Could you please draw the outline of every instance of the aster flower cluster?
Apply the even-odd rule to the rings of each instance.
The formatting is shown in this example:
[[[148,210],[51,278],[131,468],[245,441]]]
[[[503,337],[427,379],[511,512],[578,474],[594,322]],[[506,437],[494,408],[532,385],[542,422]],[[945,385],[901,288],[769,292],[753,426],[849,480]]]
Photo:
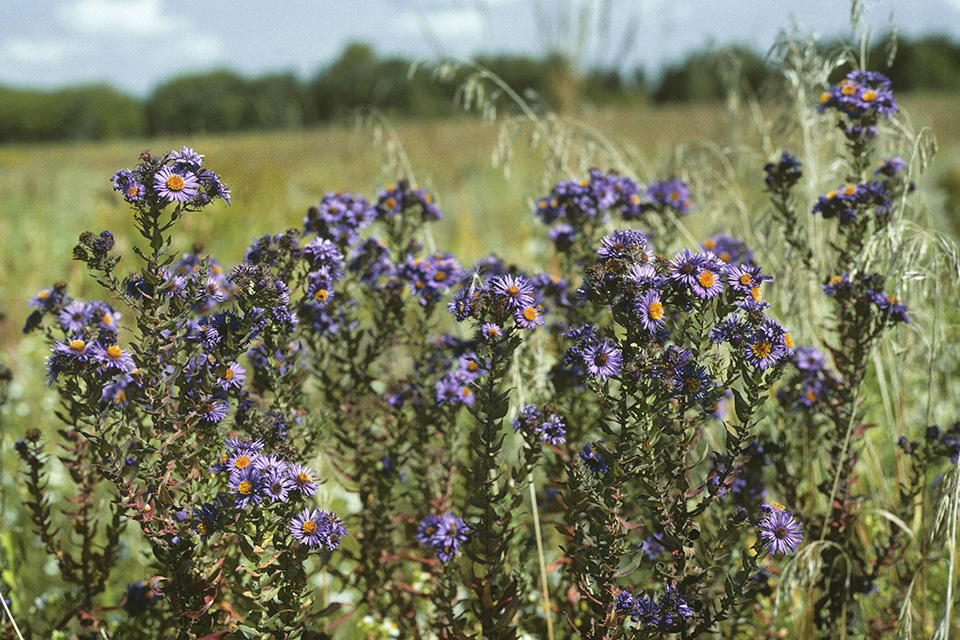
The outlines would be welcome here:
[[[878,274],[843,274],[829,278],[822,287],[824,294],[833,298],[841,305],[844,321],[868,330],[860,336],[864,338],[876,335],[886,326],[910,322],[908,308],[895,296],[884,291],[885,279]]]
[[[533,404],[528,404],[521,409],[513,422],[514,430],[526,436],[531,436],[554,446],[560,445],[566,442],[566,422],[555,406],[548,404],[541,409]]]
[[[544,324],[543,292],[528,278],[521,274],[483,275],[478,268],[476,275],[464,278],[447,307],[459,322],[470,319],[477,325],[484,340],[495,340],[506,334],[512,325],[524,330],[533,330]]]
[[[709,335],[714,344],[730,344],[735,359],[761,372],[784,362],[794,353],[790,334],[775,320],[763,314],[768,305],[761,293],[761,284],[773,280],[754,263],[735,264],[722,261],[712,252],[697,253],[687,249],[675,254],[673,260],[655,259],[642,233],[627,229],[604,238],[594,265],[587,270],[583,284],[578,292],[582,299],[610,306],[618,323],[635,329],[641,345],[665,347],[671,335],[670,326],[674,319],[696,307],[717,299],[722,302],[718,309],[722,311]],[[603,338],[590,324],[564,334],[573,344],[564,358],[568,364],[578,364],[600,381],[618,375],[629,363],[624,363],[622,349],[612,338]],[[687,350],[675,347],[658,353],[659,361],[652,363],[652,371],[672,389],[698,402],[713,402],[712,384],[707,372]],[[748,250],[729,236],[707,242],[722,244],[731,260],[748,258]]]
[[[471,352],[458,357],[455,367],[435,383],[435,398],[438,406],[459,405],[472,406],[476,399],[474,392],[470,385],[485,372],[475,353]]]
[[[923,439],[918,441],[912,441],[902,436],[898,441],[898,447],[909,455],[916,457],[923,462],[944,459],[948,459],[952,465],[956,465],[960,459],[960,420],[945,428],[941,428],[937,425],[929,425],[924,431]]]
[[[151,609],[156,605],[161,596],[159,592],[150,581],[138,581],[127,586],[122,603],[121,608],[130,615],[135,616],[142,614]]]
[[[360,237],[358,231],[370,225],[377,218],[377,212],[363,196],[348,193],[328,192],[321,199],[319,205],[310,207],[303,221],[304,233],[314,233],[321,237],[333,240],[340,246],[352,245],[359,241]]]
[[[615,608],[617,612],[628,616],[642,628],[658,629],[664,632],[673,632],[678,631],[684,627],[686,623],[694,617],[694,611],[687,601],[687,596],[682,595],[677,588],[667,584],[659,599],[655,600],[648,596],[636,596],[628,591],[622,590],[616,595]]]
[[[152,208],[162,208],[172,203],[185,209],[197,210],[207,205],[214,199],[220,199],[229,204],[231,199],[230,189],[222,182],[219,175],[203,166],[204,156],[185,146],[180,151],[173,150],[161,158],[154,158],[145,153],[141,158],[141,163],[133,170],[126,169],[117,171],[111,179],[115,190],[122,193],[126,201],[141,210]]]
[[[194,511],[193,529],[204,539],[219,528],[224,519],[220,509],[231,506],[238,511],[252,506],[261,512],[268,504],[281,508],[280,513],[289,515],[292,509],[314,495],[317,490],[317,476],[313,470],[305,466],[288,462],[276,453],[266,453],[263,439],[232,438],[226,442],[226,452],[211,469],[214,473],[227,476],[227,493],[221,501],[208,504]],[[290,520],[288,526],[292,539],[311,548],[323,546],[333,551],[347,532],[341,520],[335,514],[305,508]]]
[[[792,513],[786,511],[782,505],[770,502],[761,504],[761,515],[756,525],[759,540],[771,555],[783,554],[789,555],[796,551],[803,539],[803,529],[801,524]]]
[[[726,233],[721,233],[703,241],[700,246],[701,252],[711,252],[723,262],[728,265],[737,266],[747,264],[752,264],[756,263],[753,253],[747,246],[745,242]]]
[[[552,227],[548,234],[559,251],[566,251],[571,247],[578,236],[605,221],[609,213],[616,212],[625,221],[642,219],[646,213],[672,211],[678,214],[686,214],[692,208],[688,186],[684,181],[676,179],[651,183],[646,190],[630,178],[616,174],[591,170],[588,179],[580,181],[563,181],[556,184],[550,194],[537,201],[534,214],[545,224]]]
[[[867,142],[876,136],[876,124],[880,117],[889,118],[898,112],[897,102],[892,93],[890,80],[881,73],[870,71],[855,70],[848,73],[844,80],[821,94],[817,110],[822,113],[828,110],[835,110],[847,120],[839,124],[849,140]]]
[[[778,193],[788,192],[799,180],[803,176],[802,164],[797,158],[784,150],[778,162],[770,162],[765,164],[763,169],[765,174],[764,180],[767,187],[771,192]]]
[[[416,538],[422,547],[432,548],[441,562],[446,563],[455,558],[460,552],[461,546],[466,542],[471,531],[463,519],[451,513],[445,513],[441,515],[432,514],[426,516],[418,524]]]
[[[432,195],[428,193],[423,189],[412,185],[406,180],[401,181],[382,190],[378,195],[376,209],[379,216],[384,217],[390,217],[402,212],[412,211],[422,222],[442,220],[442,213],[435,203]]]
[[[764,469],[772,463],[763,444],[755,439],[745,447],[738,464],[734,465],[728,453],[711,452],[713,463],[707,485],[710,493],[722,497],[730,495],[735,505],[746,508],[752,507],[767,494]],[[725,478],[724,485],[720,484],[720,477]]]
[[[793,370],[775,394],[780,405],[793,411],[801,411],[822,408],[823,404],[836,392],[837,380],[835,376],[827,367],[827,357],[815,347],[801,346],[796,349],[796,357],[792,360]]]
[[[839,187],[819,197],[817,202],[812,209],[812,213],[822,215],[824,219],[838,218],[841,224],[852,224],[857,222],[859,213],[873,207],[876,220],[880,225],[884,223],[890,218],[892,202],[892,195],[885,183],[880,181],[872,181],[864,184],[847,184]]]

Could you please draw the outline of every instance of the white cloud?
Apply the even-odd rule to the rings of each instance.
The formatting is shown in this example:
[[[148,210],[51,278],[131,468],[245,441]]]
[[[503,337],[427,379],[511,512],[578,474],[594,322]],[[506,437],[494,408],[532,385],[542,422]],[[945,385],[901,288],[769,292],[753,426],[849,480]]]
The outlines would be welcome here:
[[[111,35],[134,36],[160,36],[170,34],[183,27],[183,19],[163,13],[160,0],[75,0],[59,8],[58,16],[62,24],[70,30],[84,35],[107,36]]]
[[[424,33],[445,41],[464,38],[478,38],[481,34],[484,27],[484,18],[478,10],[471,8],[460,9],[456,8],[449,9],[438,9],[416,13],[408,12],[400,22],[400,28],[409,33]]]
[[[53,65],[61,63],[69,57],[75,48],[70,41],[57,38],[44,38],[38,39],[17,38],[7,41],[2,48],[3,57],[24,65]]]

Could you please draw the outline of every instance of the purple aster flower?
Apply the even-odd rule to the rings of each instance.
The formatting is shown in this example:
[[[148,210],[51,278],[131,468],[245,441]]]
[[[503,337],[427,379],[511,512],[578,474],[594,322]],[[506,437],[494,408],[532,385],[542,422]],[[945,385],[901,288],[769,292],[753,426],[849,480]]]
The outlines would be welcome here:
[[[220,502],[205,503],[199,508],[194,508],[192,512],[193,518],[191,527],[197,532],[202,541],[206,541],[212,534],[222,528]]]
[[[494,340],[503,336],[502,328],[498,325],[494,323],[484,323],[480,329],[480,334],[484,340]]]
[[[541,441],[557,446],[566,442],[566,426],[563,420],[557,415],[551,415],[548,419],[540,424],[535,430],[540,436]]]
[[[548,236],[554,243],[557,250],[562,252],[568,250],[573,244],[578,234],[575,228],[568,224],[560,224],[551,228],[548,232]]]
[[[88,305],[78,300],[73,300],[62,309],[59,314],[60,325],[65,333],[79,333],[86,325],[90,324],[93,318],[93,309]]]
[[[199,403],[196,409],[200,415],[201,420],[209,424],[218,424],[227,418],[229,411],[229,405],[226,401],[221,399],[210,398]]]
[[[645,265],[633,264],[627,269],[626,276],[627,281],[635,284],[639,289],[644,291],[661,287],[663,283],[663,278],[657,273],[655,268],[649,264]]]
[[[225,390],[232,389],[241,389],[247,378],[245,369],[235,361],[227,367],[218,378],[216,383],[220,388]]]
[[[665,323],[664,317],[665,313],[661,300],[659,291],[652,289],[644,294],[636,303],[636,308],[639,315],[641,324],[649,333],[653,334],[662,329]]]
[[[816,348],[812,347],[803,346],[796,349],[796,358],[795,363],[798,369],[802,371],[813,372],[819,371],[825,368],[827,363],[826,356]]]
[[[691,289],[695,286],[699,285],[698,278],[700,273],[709,261],[708,255],[693,252],[688,247],[682,251],[675,254],[674,259],[670,264],[669,271],[671,280],[676,283]]]
[[[314,478],[314,472],[307,467],[300,465],[292,465],[289,470],[289,476],[294,484],[293,488],[299,492],[304,497],[309,497],[315,494],[317,489]]]
[[[288,466],[286,462],[276,454],[262,454],[253,456],[253,466],[262,474],[267,475],[275,473],[280,473],[288,475]]]
[[[622,361],[622,356],[620,351],[612,340],[606,339],[597,344],[585,347],[582,353],[584,362],[589,373],[595,376],[601,381],[605,380],[609,377],[618,375],[621,371]]]
[[[187,170],[174,171],[169,167],[164,166],[154,175],[154,188],[159,196],[164,198],[169,202],[176,202],[182,204],[188,202],[197,195],[199,187],[199,182],[195,174]]]
[[[248,466],[241,471],[231,476],[228,486],[231,491],[236,497],[235,504],[236,508],[241,509],[245,508],[248,504],[259,504],[263,498],[263,479],[261,474],[255,470],[252,466]]]
[[[584,443],[582,451],[578,452],[579,457],[583,464],[595,474],[605,475],[611,470],[604,457],[594,451],[590,444]]]
[[[802,525],[795,519],[794,515],[782,509],[770,508],[761,518],[757,525],[758,535],[767,547],[769,553],[774,554],[780,553],[786,555],[792,554],[798,547],[802,540],[803,534]]]
[[[418,542],[421,546],[432,546],[436,535],[438,534],[440,522],[440,516],[436,514],[429,514],[418,523],[416,538]]]
[[[874,175],[882,175],[891,177],[903,170],[906,166],[906,164],[902,157],[896,156],[879,162],[874,172]]]
[[[302,512],[293,518],[289,526],[289,530],[293,539],[298,542],[306,545],[310,548],[314,548],[323,544],[326,532],[325,530],[329,525],[328,521],[323,516],[323,512],[306,508]]]
[[[276,502],[286,502],[290,491],[294,488],[293,482],[285,470],[265,473],[261,476],[263,480],[263,490],[264,494],[270,497],[271,501]]]
[[[764,331],[756,331],[746,342],[743,352],[747,360],[753,367],[762,371],[777,364],[785,354],[785,349],[781,343]]]
[[[538,326],[544,326],[544,320],[540,307],[531,304],[514,310],[514,319],[521,328],[529,330],[533,330]]]
[[[648,186],[646,194],[654,207],[668,207],[674,210],[681,215],[688,213],[691,209],[690,195],[687,183],[678,179],[652,183]]]
[[[191,148],[184,146],[180,151],[172,150],[169,155],[174,164],[175,168],[180,169],[187,169],[194,172],[199,170],[203,162],[204,155],[198,154]]]
[[[772,190],[785,190],[791,188],[802,176],[802,163],[795,157],[784,150],[778,163],[767,163],[764,167],[765,177],[765,181],[768,187]]]
[[[123,351],[118,345],[104,346],[98,343],[91,346],[91,353],[93,360],[100,364],[102,369],[107,372],[115,372],[128,373],[136,369],[132,356],[127,352]]]
[[[46,364],[48,372],[47,377],[48,384],[55,383],[61,373],[76,373],[84,369],[91,360],[92,356],[92,348],[88,343],[79,337],[75,337],[66,342],[56,341],[51,349],[52,354],[47,360]]]
[[[599,259],[615,259],[619,258],[626,259],[635,264],[646,265],[653,259],[653,253],[648,244],[647,236],[638,230],[632,229],[615,231],[612,235],[602,237],[601,246],[596,252]]]
[[[441,515],[437,523],[437,532],[433,538],[432,543],[438,559],[444,563],[449,562],[459,553],[461,545],[466,542],[470,529],[463,519],[450,513]]]
[[[530,307],[534,304],[534,290],[533,286],[527,279],[522,276],[501,275],[494,278],[491,283],[491,288],[494,293],[508,298],[509,302],[510,308],[514,310],[521,310],[525,308]]]

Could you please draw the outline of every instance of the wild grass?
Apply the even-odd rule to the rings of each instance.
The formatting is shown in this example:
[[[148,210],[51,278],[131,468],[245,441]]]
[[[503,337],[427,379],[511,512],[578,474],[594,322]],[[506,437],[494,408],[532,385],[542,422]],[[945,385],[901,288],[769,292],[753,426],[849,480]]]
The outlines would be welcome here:
[[[474,118],[389,124],[375,117],[367,127],[331,127],[303,133],[248,134],[206,138],[141,140],[99,144],[13,146],[0,148],[0,307],[9,317],[0,327],[0,359],[12,368],[15,379],[3,423],[2,446],[4,557],[37,557],[13,482],[10,445],[28,426],[53,427],[53,396],[43,391],[43,349],[38,339],[24,339],[19,332],[31,294],[57,280],[69,281],[73,295],[81,299],[95,290],[78,263],[66,261],[81,231],[110,229],[116,234],[121,255],[130,255],[134,228],[127,209],[112,191],[106,178],[145,148],[162,151],[188,144],[204,152],[233,188],[234,204],[184,219],[178,233],[184,248],[196,241],[227,265],[237,263],[253,237],[300,225],[304,211],[328,190],[358,190],[368,195],[397,178],[396,168],[405,168],[434,193],[446,216],[433,240],[438,247],[456,252],[464,264],[491,251],[526,264],[543,262],[548,244],[532,219],[532,199],[541,195],[547,182],[597,166],[630,173],[645,181],[676,175],[691,182],[698,211],[678,223],[683,245],[724,229],[744,238],[778,279],[773,301],[782,321],[792,323],[799,343],[821,345],[829,339],[816,279],[799,269],[772,222],[759,168],[785,148],[801,156],[806,166],[804,215],[815,197],[843,180],[843,166],[833,161],[839,142],[830,118],[816,117],[809,108],[830,65],[796,43],[782,52],[791,82],[791,101],[652,107],[588,112],[562,118],[539,114],[498,118],[499,128]],[[896,469],[892,443],[901,435],[914,436],[926,425],[960,419],[958,300],[960,262],[936,194],[926,195],[936,180],[960,162],[960,129],[954,115],[960,96],[900,95],[903,113],[887,133],[895,138],[921,191],[903,206],[904,215],[868,244],[864,267],[898,275],[893,289],[910,305],[914,323],[881,344],[874,354],[864,405],[866,420],[882,425],[866,440],[860,485],[879,506],[873,518],[890,519],[902,470]],[[935,552],[928,574],[914,575],[902,613],[901,634],[949,636],[956,566],[955,545],[960,499],[956,469],[944,476],[934,514],[935,529],[925,537],[919,529],[924,513],[918,508],[914,521],[899,523]],[[822,569],[819,544],[812,540],[783,572],[778,600],[787,611],[802,597]],[[825,255],[829,232],[821,219],[809,216],[801,220],[819,257]],[[25,598],[39,596],[44,577],[20,573]],[[863,517],[861,536],[871,536],[872,517]],[[803,613],[792,615],[793,628],[803,628]],[[948,592],[942,597],[927,597],[941,585]],[[942,151],[936,156],[931,131]]]

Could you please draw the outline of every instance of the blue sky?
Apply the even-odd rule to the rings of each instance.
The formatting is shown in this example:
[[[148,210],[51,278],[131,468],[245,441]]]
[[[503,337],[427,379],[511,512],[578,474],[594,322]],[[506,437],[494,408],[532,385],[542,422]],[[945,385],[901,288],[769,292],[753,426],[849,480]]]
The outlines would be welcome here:
[[[159,82],[180,73],[226,67],[250,74],[289,70],[307,78],[335,57],[348,41],[368,41],[383,54],[401,54],[410,58],[464,57],[480,53],[515,52],[538,54],[551,46],[571,50],[582,65],[618,63],[626,68],[641,66],[650,75],[690,51],[713,43],[742,42],[764,52],[774,41],[778,32],[796,22],[806,31],[825,37],[849,34],[849,4],[843,0],[290,0],[270,3],[233,0],[0,0],[0,84],[46,88],[101,80],[142,96]],[[960,38],[960,0],[865,0],[868,21],[875,34],[888,32],[893,20],[902,34],[913,35],[934,32]],[[577,50],[574,29],[566,27],[585,6],[590,24]],[[605,19],[600,5],[610,8]]]

